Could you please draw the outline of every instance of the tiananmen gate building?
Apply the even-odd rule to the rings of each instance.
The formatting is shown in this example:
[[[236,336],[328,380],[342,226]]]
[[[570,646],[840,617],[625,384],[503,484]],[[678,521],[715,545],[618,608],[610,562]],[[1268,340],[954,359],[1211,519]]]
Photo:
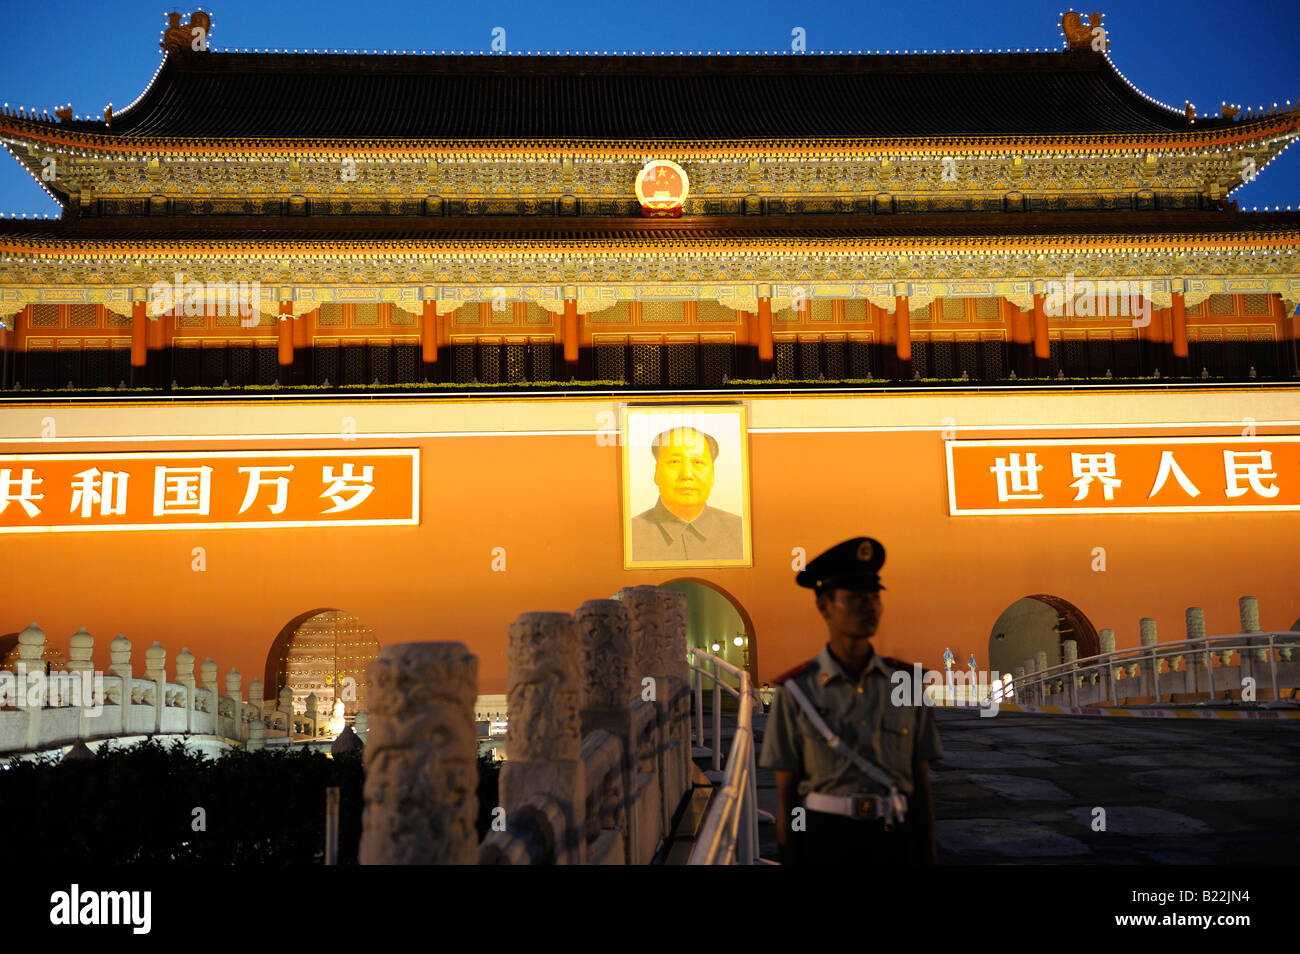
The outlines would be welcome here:
[[[1236,598],[1258,596],[1264,629],[1288,629],[1300,616],[1300,318],[1300,213],[1241,213],[1230,197],[1300,136],[1300,111],[1170,108],[1133,87],[1110,59],[1100,25],[1066,15],[1060,52],[789,55],[465,55],[221,52],[207,48],[208,16],[170,17],[157,74],[133,104],[93,118],[5,110],[0,141],[64,209],[59,221],[0,219],[0,305],[4,403],[0,415],[0,537],[7,555],[5,633],[36,619],[56,645],[84,624],[104,662],[113,635],[195,653],[280,685],[329,687],[389,642],[455,638],[478,655],[482,692],[505,686],[507,625],[522,611],[567,610],[635,583],[672,583],[688,592],[693,643],[720,646],[761,683],[819,651],[825,637],[810,594],[792,583],[805,560],[860,533],[887,547],[881,650],[937,668],[946,649],[1003,673],[1068,636],[1089,656],[1103,627],[1136,646],[1140,617],[1154,617],[1176,639],[1187,606],[1204,606],[1210,632],[1236,632]]]

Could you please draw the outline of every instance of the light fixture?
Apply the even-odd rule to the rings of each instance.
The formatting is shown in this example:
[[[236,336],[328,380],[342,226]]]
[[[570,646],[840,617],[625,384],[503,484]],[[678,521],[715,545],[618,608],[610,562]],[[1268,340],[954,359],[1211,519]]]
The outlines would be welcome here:
[[[711,651],[715,653],[719,652],[721,649],[721,644],[717,642],[713,642],[711,645]]]
[[[740,647],[744,645],[744,637],[741,635],[737,635],[733,640],[734,646]]]

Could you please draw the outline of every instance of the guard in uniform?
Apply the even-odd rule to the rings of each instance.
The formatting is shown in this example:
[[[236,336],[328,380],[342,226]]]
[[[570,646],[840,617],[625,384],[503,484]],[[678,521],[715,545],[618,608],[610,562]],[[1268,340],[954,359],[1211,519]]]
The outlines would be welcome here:
[[[911,664],[879,655],[870,645],[881,617],[880,571],[886,555],[883,546],[873,538],[861,537],[842,542],[811,561],[794,582],[815,591],[816,605],[828,629],[828,643],[814,659],[777,678],[777,694],[767,721],[760,764],[776,771],[779,807],[777,821],[782,863],[798,864],[933,863],[935,853],[928,762],[943,755],[934,715],[911,690],[896,692],[895,672],[902,670],[910,684],[914,674]]]

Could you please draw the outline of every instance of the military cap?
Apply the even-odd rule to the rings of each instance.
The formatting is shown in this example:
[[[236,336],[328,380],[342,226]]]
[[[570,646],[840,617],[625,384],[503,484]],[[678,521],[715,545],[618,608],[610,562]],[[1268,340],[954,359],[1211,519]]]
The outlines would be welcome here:
[[[808,563],[806,568],[797,575],[795,583],[802,587],[820,589],[827,586],[863,590],[882,590],[886,588],[880,583],[879,571],[885,560],[885,551],[882,544],[870,537],[858,537],[843,542],[829,549]]]

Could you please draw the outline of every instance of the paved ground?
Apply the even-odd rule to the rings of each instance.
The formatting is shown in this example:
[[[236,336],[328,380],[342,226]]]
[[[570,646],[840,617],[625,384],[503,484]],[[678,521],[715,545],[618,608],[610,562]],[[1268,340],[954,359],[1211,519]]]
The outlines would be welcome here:
[[[991,719],[956,710],[937,710],[946,757],[932,765],[940,864],[1034,863],[1067,864],[1294,864],[1300,862],[1300,719],[1271,722],[1215,720],[1138,720],[1002,713]],[[757,789],[760,808],[776,812],[775,776],[760,769]],[[760,825],[764,857],[776,858],[774,826]],[[1105,830],[1092,830],[1097,808],[1104,809]]]

